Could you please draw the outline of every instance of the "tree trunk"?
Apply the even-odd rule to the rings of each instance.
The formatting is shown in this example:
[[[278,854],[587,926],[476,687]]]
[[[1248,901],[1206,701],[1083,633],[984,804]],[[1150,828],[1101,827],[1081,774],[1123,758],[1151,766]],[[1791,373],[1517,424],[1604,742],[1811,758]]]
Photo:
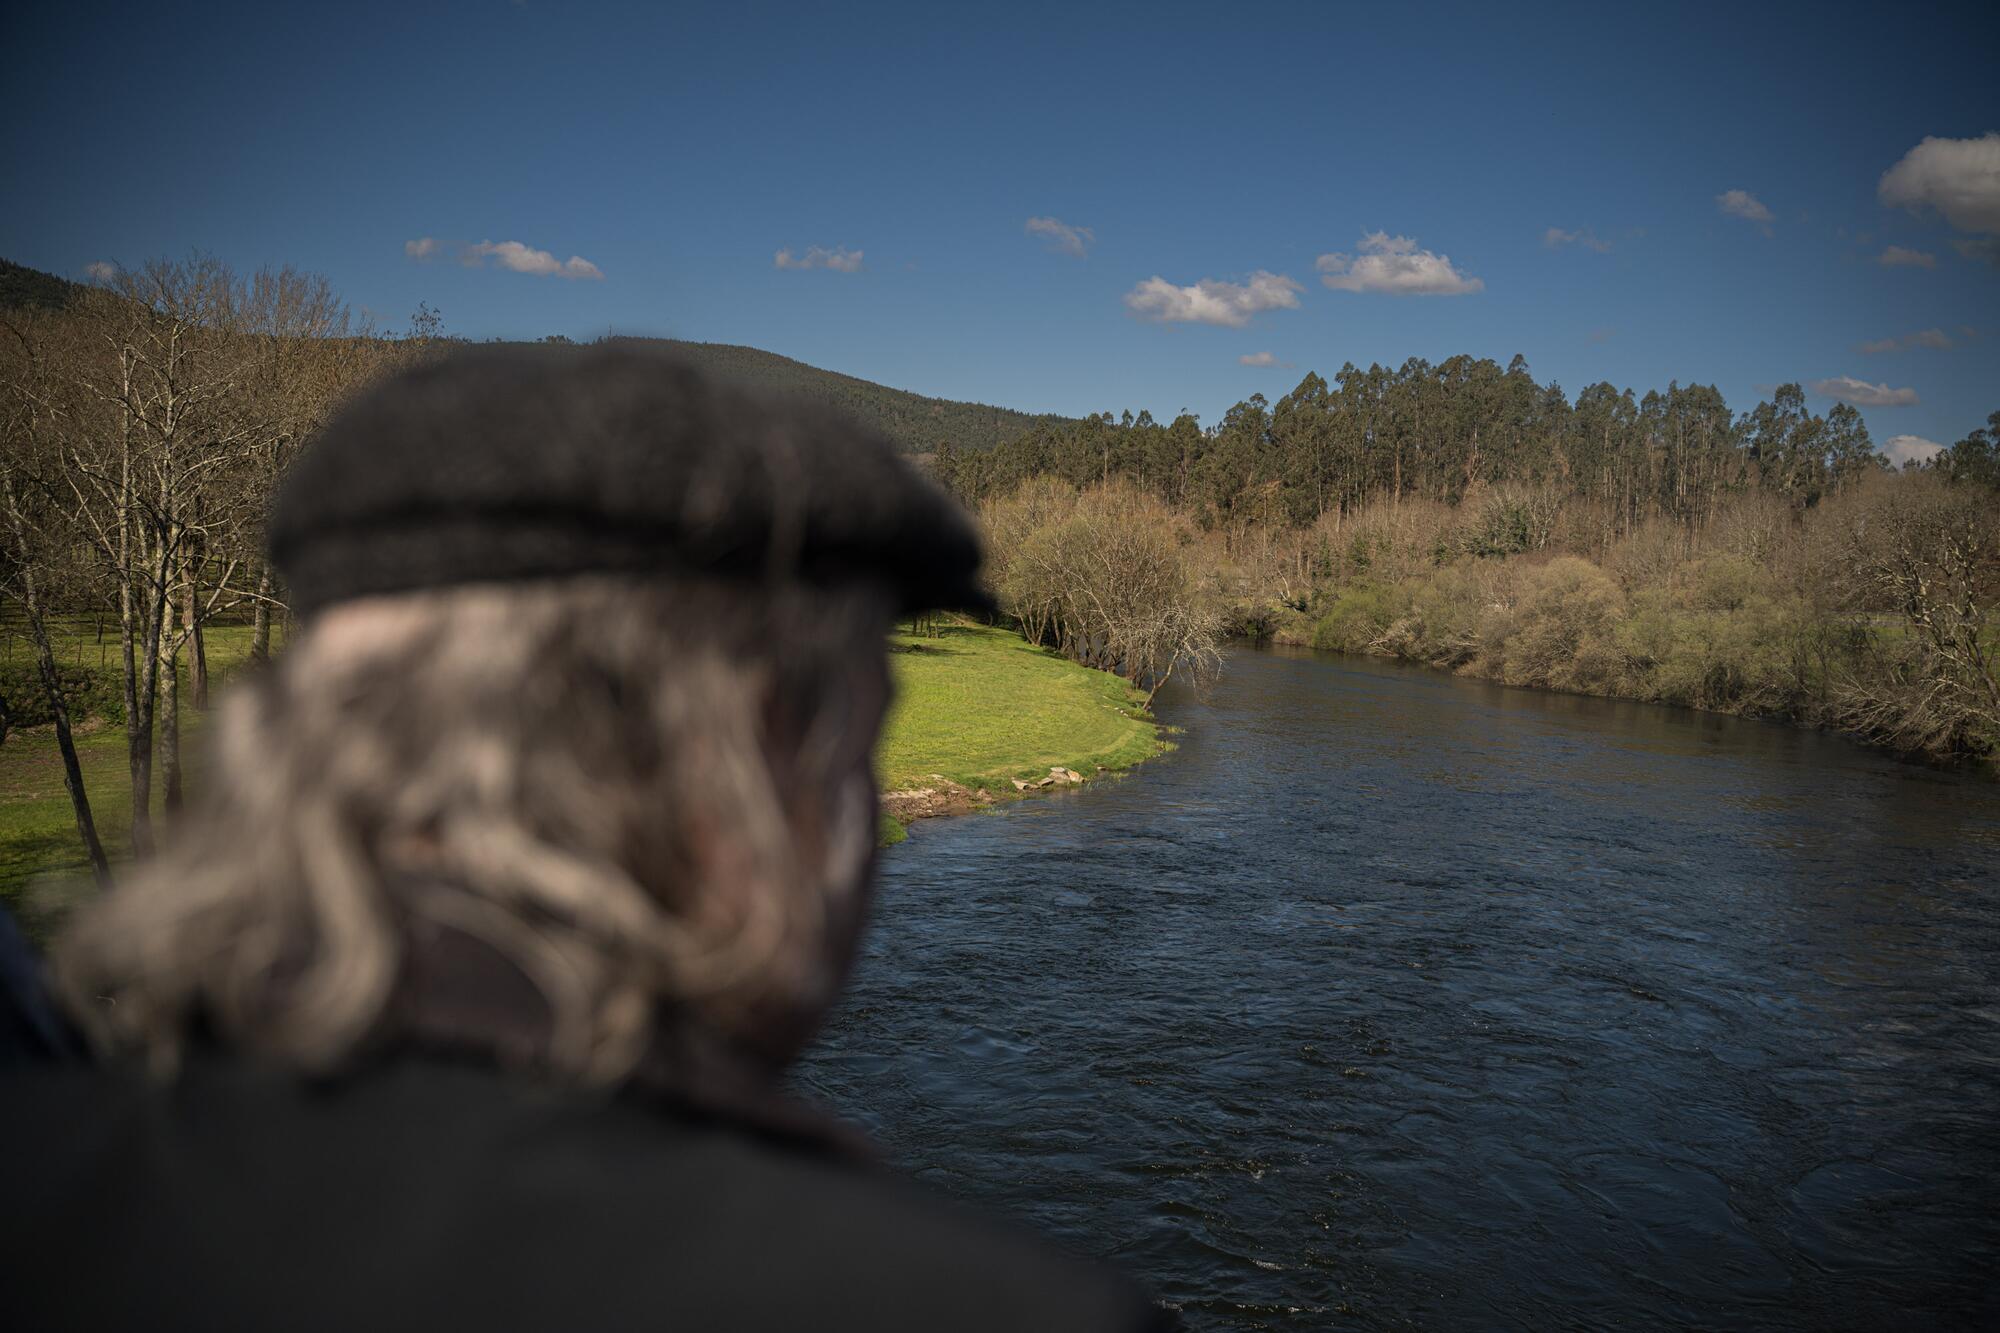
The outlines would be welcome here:
[[[272,593],[273,579],[269,564],[265,563],[260,570],[253,616],[253,637],[249,655],[253,662],[261,664],[269,661],[271,630],[270,598]]]
[[[144,626],[131,625],[125,630],[128,759],[132,783],[132,847],[135,854],[146,855],[153,849],[151,802],[155,712],[165,627],[172,604],[167,581],[171,564],[171,533],[158,531],[159,558],[148,562],[149,585],[143,608]],[[144,632],[142,642],[133,643],[134,631]]]
[[[6,483],[4,492],[19,560],[19,579],[29,627],[35,646],[38,675],[50,705],[64,771],[65,785],[71,801],[75,823],[99,885],[109,883],[108,860],[96,828],[70,725],[68,702],[59,677],[47,629],[41,613],[38,589],[29,560],[26,535],[10,477],[0,477]]]
[[[182,791],[179,740],[180,668],[180,642],[185,626],[176,623],[181,606],[170,595],[166,598],[158,645],[158,668],[164,688],[159,691],[160,704],[155,745],[163,789],[163,808],[170,815],[178,811],[182,803]]]
[[[209,705],[209,682],[202,623],[199,613],[193,577],[189,576],[185,602],[184,621],[189,630],[190,704],[197,712],[206,711]]]
[[[177,647],[167,649],[165,669],[164,713],[160,720],[159,747],[163,788],[164,810],[170,816],[179,812],[183,805],[183,795],[179,719],[180,691],[180,653]]]
[[[38,671],[52,711],[59,750],[64,768],[65,785],[71,801],[75,824],[100,887],[109,883],[108,860],[95,825],[69,720],[69,707],[56,667],[46,629],[38,610],[30,609],[29,619],[36,646]]]

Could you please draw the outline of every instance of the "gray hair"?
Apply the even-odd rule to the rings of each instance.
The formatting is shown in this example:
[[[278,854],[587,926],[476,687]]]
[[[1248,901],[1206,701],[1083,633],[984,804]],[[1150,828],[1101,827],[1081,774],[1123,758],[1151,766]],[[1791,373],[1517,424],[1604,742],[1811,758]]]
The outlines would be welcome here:
[[[471,586],[337,604],[313,621],[267,673],[238,687],[225,706],[204,799],[170,847],[78,918],[54,951],[54,973],[65,1000],[101,1047],[142,1052],[170,1068],[198,1023],[226,1042],[308,1071],[334,1070],[395,1028],[399,980],[421,931],[450,930],[482,942],[514,965],[546,1003],[552,1031],[541,1058],[557,1077],[598,1084],[624,1077],[675,1024],[687,1022],[754,1049],[773,1029],[818,1019],[839,988],[875,841],[871,750],[887,691],[883,638],[893,608],[879,590],[601,577],[532,584]]]

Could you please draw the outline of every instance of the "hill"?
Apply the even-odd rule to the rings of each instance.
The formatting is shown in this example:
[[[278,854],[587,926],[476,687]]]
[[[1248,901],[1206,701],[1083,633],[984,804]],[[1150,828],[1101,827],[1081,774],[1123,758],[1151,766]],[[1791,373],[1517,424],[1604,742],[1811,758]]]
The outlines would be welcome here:
[[[834,372],[751,347],[672,340],[652,340],[671,347],[719,377],[759,389],[784,393],[831,405],[882,430],[906,453],[927,454],[946,441],[961,450],[984,451],[1025,434],[1040,424],[1069,425],[1068,419],[1050,415],[1035,415],[996,406],[927,397]]]
[[[928,397],[823,369],[753,347],[648,338],[670,347],[719,377],[759,390],[783,393],[830,405],[883,431],[904,453],[924,456],[946,441],[963,451],[985,451],[1025,434],[1039,424],[1066,425],[1070,420],[1052,415],[1034,415],[996,406]],[[0,309],[26,307],[62,308],[83,287],[64,278],[0,259]]]
[[[83,290],[81,285],[55,275],[0,259],[0,309],[30,307],[60,308],[67,305],[73,293]]]

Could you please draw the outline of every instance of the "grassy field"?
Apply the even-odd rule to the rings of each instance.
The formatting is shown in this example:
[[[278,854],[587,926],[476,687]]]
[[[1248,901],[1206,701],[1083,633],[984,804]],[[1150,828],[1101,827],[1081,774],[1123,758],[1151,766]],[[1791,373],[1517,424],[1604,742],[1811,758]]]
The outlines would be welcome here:
[[[1009,631],[975,626],[947,626],[937,638],[895,636],[892,659],[898,692],[877,757],[881,784],[887,790],[922,786],[936,773],[968,787],[1012,795],[1010,777],[1039,777],[1058,764],[1089,774],[1096,768],[1123,769],[1160,751],[1159,730],[1140,707],[1140,697],[1124,682],[1032,647]],[[36,877],[81,872],[84,866],[52,727],[13,733],[0,747],[0,902],[13,902]],[[92,721],[77,741],[97,824],[114,859],[126,853],[130,798],[123,726]],[[249,629],[228,627],[211,632],[207,644],[212,677],[219,680],[241,664],[249,651]],[[203,715],[183,710],[184,747],[190,787],[199,781]],[[94,641],[64,644],[64,655],[96,661],[99,649]],[[27,651],[17,639],[0,646],[0,652]],[[884,840],[898,840],[901,830],[889,822]]]
[[[53,727],[46,726],[12,733],[0,747],[0,902],[11,902],[37,875],[82,873],[88,867],[76,829]],[[114,860],[127,854],[131,798],[123,725],[93,718],[77,726],[77,747],[98,830]],[[247,660],[252,630],[247,626],[216,626],[204,634],[213,690]],[[106,647],[91,634],[74,633],[59,646],[58,657],[116,672],[116,640]],[[182,708],[183,756],[186,782],[197,782],[204,751],[200,738],[206,715]],[[20,634],[9,634],[0,640],[0,660],[31,657],[32,648]],[[164,798],[155,756],[154,798],[156,818]]]
[[[947,626],[936,639],[896,635],[892,659],[898,690],[876,758],[883,790],[920,786],[934,773],[969,787],[1011,792],[1008,779],[1041,777],[1058,764],[1089,774],[1093,768],[1124,769],[1160,751],[1158,730],[1142,707],[1143,696],[1118,677],[1088,669],[1029,644],[1011,631],[983,626]]]

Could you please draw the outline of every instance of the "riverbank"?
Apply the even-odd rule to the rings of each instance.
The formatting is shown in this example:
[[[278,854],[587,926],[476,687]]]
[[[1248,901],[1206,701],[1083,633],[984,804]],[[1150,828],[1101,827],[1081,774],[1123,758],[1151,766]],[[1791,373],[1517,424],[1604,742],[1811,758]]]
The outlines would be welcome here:
[[[1252,640],[1393,660],[1516,687],[1674,706],[1833,732],[1904,755],[2000,775],[2000,734],[1991,664],[2000,661],[2000,621],[1973,618],[1946,634],[1919,633],[1899,616],[1842,611],[1764,590],[1750,564],[1730,557],[1699,562],[1656,584],[1625,578],[1578,556],[1451,563],[1394,578],[1356,578],[1316,591],[1309,610],[1280,606],[1236,607],[1231,621]]]
[[[896,634],[890,643],[897,692],[877,754],[885,844],[902,840],[904,826],[915,819],[966,812],[1028,793],[1127,769],[1169,748],[1160,727],[1145,710],[1143,694],[1115,675],[1082,667],[1001,628],[962,623],[944,625],[935,637]]]
[[[1142,696],[1120,678],[1066,661],[998,627],[945,623],[934,637],[897,634],[890,642],[897,693],[876,758],[884,808],[882,840],[897,843],[913,819],[974,810],[1027,792],[1126,769],[1168,748],[1160,728],[1144,710]],[[52,726],[18,729],[0,744],[0,902],[12,907],[35,879],[86,871]],[[130,794],[123,725],[95,717],[79,725],[78,750],[98,829],[114,862],[129,854]],[[240,666],[248,651],[248,629],[227,628],[209,635],[209,662],[218,683]],[[188,784],[198,786],[205,747],[200,743],[207,715],[184,708],[182,726]],[[98,668],[99,646],[79,639],[64,644],[63,661]]]

